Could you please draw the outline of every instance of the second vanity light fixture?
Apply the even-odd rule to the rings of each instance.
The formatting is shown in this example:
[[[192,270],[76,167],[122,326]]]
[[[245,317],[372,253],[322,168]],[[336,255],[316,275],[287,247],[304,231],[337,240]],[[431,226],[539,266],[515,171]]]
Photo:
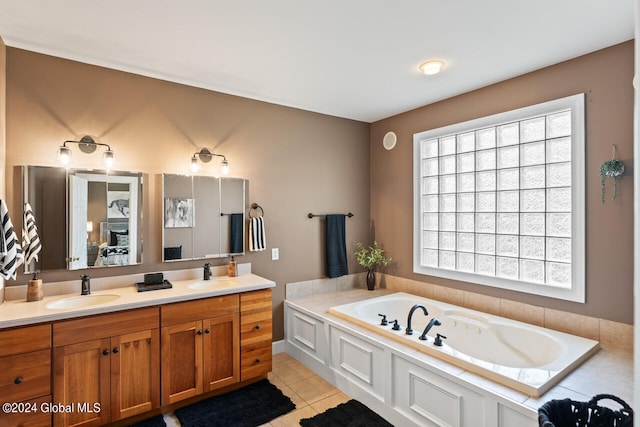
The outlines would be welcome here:
[[[78,144],[80,151],[89,154],[94,152],[98,146],[102,146],[106,148],[103,154],[103,162],[108,169],[112,167],[115,163],[115,153],[113,152],[108,144],[97,142],[90,135],[85,135],[78,141],[70,140],[64,141],[63,145],[58,148],[57,157],[59,162],[66,167],[70,162],[72,154],[71,149],[67,144]]]
[[[191,171],[195,173],[200,169],[200,162],[207,163],[211,161],[214,156],[223,158],[220,165],[220,170],[222,174],[227,175],[229,172],[229,164],[225,156],[221,154],[212,153],[206,148],[202,148],[201,150],[193,154],[190,165],[191,165]]]

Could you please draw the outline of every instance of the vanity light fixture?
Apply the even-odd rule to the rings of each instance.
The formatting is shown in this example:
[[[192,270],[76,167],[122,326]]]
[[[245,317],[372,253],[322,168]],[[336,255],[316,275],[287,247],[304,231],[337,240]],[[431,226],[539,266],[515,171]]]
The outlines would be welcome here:
[[[78,141],[70,140],[64,141],[63,145],[58,148],[57,157],[59,162],[65,167],[70,163],[72,152],[70,148],[66,144],[78,144],[80,151],[89,154],[94,152],[98,146],[102,146],[106,148],[103,154],[103,161],[108,170],[115,164],[115,153],[113,152],[108,144],[97,142],[89,135],[85,135]]]
[[[191,171],[195,173],[200,169],[200,162],[207,163],[211,161],[214,156],[219,157],[223,157],[220,165],[220,170],[222,174],[227,175],[229,172],[229,165],[228,161],[224,155],[214,153],[210,152],[207,148],[202,148],[201,150],[193,154],[190,163],[191,167]]]
[[[437,60],[430,60],[424,62],[420,64],[418,68],[426,75],[433,75],[439,73],[445,65],[443,61]]]

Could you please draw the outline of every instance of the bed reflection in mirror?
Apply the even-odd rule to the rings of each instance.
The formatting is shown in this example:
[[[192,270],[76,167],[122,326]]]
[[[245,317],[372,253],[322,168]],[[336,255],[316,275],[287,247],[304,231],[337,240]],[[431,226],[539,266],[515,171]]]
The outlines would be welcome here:
[[[23,205],[32,209],[42,247],[38,259],[25,264],[25,272],[40,270],[64,269],[75,270],[95,267],[132,265],[142,263],[142,173],[132,172],[102,171],[33,166],[24,166],[23,171]]]

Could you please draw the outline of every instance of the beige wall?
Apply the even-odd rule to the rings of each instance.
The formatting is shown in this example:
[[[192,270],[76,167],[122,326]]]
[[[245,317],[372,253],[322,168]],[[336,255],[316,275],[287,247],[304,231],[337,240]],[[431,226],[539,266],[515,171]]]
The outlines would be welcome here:
[[[633,320],[633,117],[633,40],[503,82],[376,122],[371,125],[371,216],[376,238],[396,261],[386,270],[393,275],[526,303],[632,324]],[[586,192],[586,304],[572,303],[466,283],[414,274],[412,267],[412,206],[413,202],[412,167],[412,139],[414,133],[571,95],[586,93],[586,173],[587,177]],[[620,158],[628,165],[616,199],[601,205],[599,167],[602,162],[611,158],[612,144],[616,144]],[[382,138],[388,130],[398,134],[398,144],[391,152],[382,148]],[[447,79],[445,72],[436,78]]]
[[[249,179],[248,205],[255,202],[264,207],[268,250],[239,257],[237,262],[251,262],[255,273],[273,280],[278,284],[274,292],[274,340],[283,339],[284,283],[324,277],[322,220],[306,218],[306,213],[355,213],[354,217],[347,220],[347,248],[350,253],[356,242],[369,240],[369,124],[265,103],[79,63],[12,48],[7,48],[7,193],[15,223],[19,221],[21,200],[14,165],[56,165],[56,149],[63,141],[91,133],[101,142],[110,144],[117,157],[117,169],[141,171],[147,174],[144,190],[144,264],[140,266],[94,269],[89,272],[92,277],[126,274],[202,266],[204,261],[161,263],[161,173],[187,173],[190,156],[204,146],[228,156],[233,176]],[[73,148],[73,167],[100,167],[100,154],[86,155]],[[41,274],[45,282],[78,279],[79,273],[58,270]],[[272,247],[279,247],[280,261],[271,261]],[[22,274],[13,284],[25,284],[28,278]],[[350,256],[350,272],[358,271],[354,259]]]

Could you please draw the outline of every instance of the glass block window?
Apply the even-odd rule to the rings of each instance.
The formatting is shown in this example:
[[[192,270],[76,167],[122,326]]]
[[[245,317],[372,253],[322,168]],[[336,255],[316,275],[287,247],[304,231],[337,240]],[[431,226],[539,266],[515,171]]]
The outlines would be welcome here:
[[[584,95],[578,95],[467,122],[414,134],[414,212],[414,272],[577,301],[584,301]]]

